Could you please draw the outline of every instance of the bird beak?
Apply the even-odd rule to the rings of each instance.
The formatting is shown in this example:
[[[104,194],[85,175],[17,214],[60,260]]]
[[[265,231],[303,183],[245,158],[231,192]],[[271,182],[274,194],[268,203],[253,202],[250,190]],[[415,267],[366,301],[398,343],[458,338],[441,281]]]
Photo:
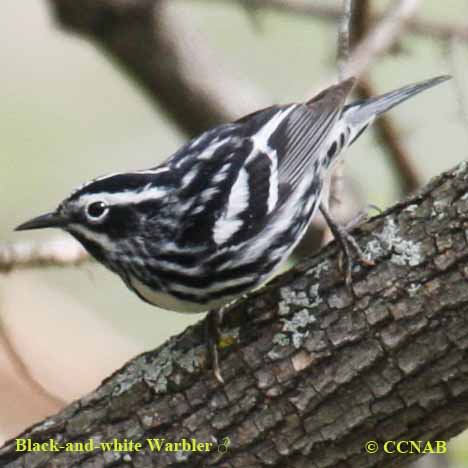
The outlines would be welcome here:
[[[66,226],[66,220],[64,216],[59,214],[56,212],[52,212],[34,218],[16,227],[15,231],[31,230],[35,229],[50,228],[58,228]]]

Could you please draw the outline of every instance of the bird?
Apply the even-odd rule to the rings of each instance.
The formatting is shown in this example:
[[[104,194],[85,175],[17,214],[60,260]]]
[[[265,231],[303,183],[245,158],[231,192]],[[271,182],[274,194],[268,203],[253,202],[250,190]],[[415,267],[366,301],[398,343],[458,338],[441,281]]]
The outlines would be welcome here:
[[[208,312],[207,343],[212,356],[212,367],[216,380],[223,381],[219,367],[217,343],[221,313],[235,300],[268,281],[288,257],[301,239],[319,209],[325,214],[335,236],[343,235],[329,214],[325,183],[347,148],[353,144],[378,116],[417,94],[450,79],[445,75],[406,86],[379,96],[346,104],[357,80],[352,77],[328,87],[308,101],[268,107],[229,123],[219,125],[190,140],[163,163],[150,169],[111,173],[82,184],[61,202],[55,210],[32,219],[18,226],[17,231],[45,228],[59,228],[71,234],[95,259],[120,277],[128,288],[144,301],[163,309],[189,313]]]

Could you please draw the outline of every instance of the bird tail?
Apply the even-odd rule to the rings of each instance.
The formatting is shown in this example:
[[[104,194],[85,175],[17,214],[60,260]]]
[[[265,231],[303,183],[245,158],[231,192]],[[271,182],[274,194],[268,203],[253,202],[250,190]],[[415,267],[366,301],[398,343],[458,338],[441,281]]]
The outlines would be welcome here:
[[[451,78],[449,75],[444,75],[413,84],[408,85],[398,89],[373,98],[368,99],[355,102],[345,107],[345,111],[351,124],[361,125],[373,121],[376,117],[398,105],[408,99],[426,90],[444,82]]]

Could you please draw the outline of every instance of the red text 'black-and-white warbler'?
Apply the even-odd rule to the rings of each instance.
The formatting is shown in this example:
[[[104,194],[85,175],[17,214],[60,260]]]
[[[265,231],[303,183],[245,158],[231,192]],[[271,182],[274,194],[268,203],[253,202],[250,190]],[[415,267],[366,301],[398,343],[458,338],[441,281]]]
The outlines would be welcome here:
[[[328,88],[306,103],[273,106],[249,115],[235,122],[218,126],[193,139],[180,149],[163,164],[151,169],[116,173],[98,178],[82,186],[61,202],[56,210],[20,225],[17,230],[58,227],[70,233],[100,262],[121,277],[125,284],[143,300],[162,308],[184,312],[198,312],[217,309],[266,281],[291,252],[304,234],[322,200],[324,182],[343,151],[355,141],[377,116],[407,99],[448,79],[442,76],[366,100],[344,104],[356,80],[350,79]]]

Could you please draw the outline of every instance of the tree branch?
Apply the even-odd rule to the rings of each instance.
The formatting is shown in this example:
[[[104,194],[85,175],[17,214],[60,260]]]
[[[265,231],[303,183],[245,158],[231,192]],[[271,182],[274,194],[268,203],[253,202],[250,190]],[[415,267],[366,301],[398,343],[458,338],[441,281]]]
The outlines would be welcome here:
[[[406,466],[415,459],[407,455],[386,454],[381,450],[371,456],[363,449],[367,440],[446,440],[468,426],[468,247],[466,235],[468,223],[468,163],[432,181],[420,194],[396,205],[364,225],[354,234],[376,266],[354,271],[354,298],[347,291],[337,270],[336,245],[332,245],[239,304],[227,314],[223,333],[237,337],[237,343],[221,350],[221,368],[227,385],[219,386],[207,368],[202,324],[191,327],[159,348],[134,359],[109,378],[98,389],[20,436],[38,442],[54,439],[63,446],[66,442],[128,440],[143,443],[140,452],[16,452],[14,439],[0,449],[0,465],[9,468],[28,466],[127,466],[144,468],[152,466],[295,467],[375,467]],[[219,452],[151,452],[146,439],[157,437],[179,442],[183,437],[216,442],[228,436],[232,444],[221,459]]]

